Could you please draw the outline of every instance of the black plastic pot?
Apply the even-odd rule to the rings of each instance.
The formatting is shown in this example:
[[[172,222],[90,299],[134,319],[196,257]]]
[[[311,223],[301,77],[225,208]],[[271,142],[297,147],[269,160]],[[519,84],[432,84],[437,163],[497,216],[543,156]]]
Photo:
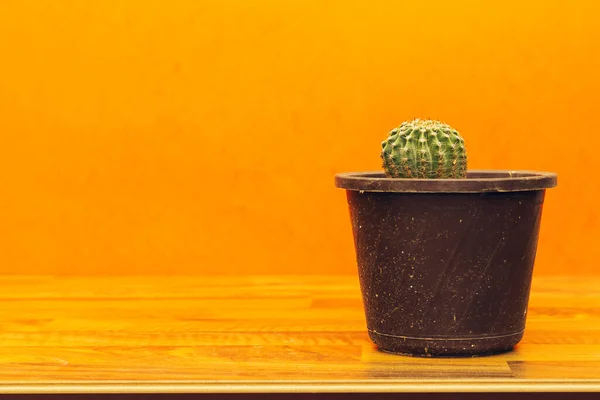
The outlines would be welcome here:
[[[556,186],[557,174],[525,171],[471,171],[466,179],[402,179],[386,178],[381,172],[336,174],[336,187],[346,189],[354,239],[359,275],[369,336],[382,351],[412,355],[435,356],[467,356],[493,354],[510,350],[521,340],[525,326],[532,274],[536,253],[545,189]]]

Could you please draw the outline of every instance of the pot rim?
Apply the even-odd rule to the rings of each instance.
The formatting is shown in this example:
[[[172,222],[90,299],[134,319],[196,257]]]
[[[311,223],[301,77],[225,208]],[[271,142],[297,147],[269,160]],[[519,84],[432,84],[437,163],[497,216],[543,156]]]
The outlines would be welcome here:
[[[542,190],[555,187],[557,183],[557,174],[552,172],[546,172],[527,170],[468,170],[466,179],[430,179],[396,178],[386,177],[383,171],[364,171],[339,173],[335,175],[335,186],[347,190],[371,192],[436,193],[473,193],[529,191]]]

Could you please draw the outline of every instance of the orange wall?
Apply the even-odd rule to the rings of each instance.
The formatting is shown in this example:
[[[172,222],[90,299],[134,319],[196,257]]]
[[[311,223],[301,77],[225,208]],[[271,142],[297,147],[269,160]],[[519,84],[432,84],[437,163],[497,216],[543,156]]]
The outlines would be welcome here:
[[[355,273],[354,253],[344,194],[333,187],[333,174],[344,170],[379,169],[379,143],[392,127],[413,116],[441,118],[460,130],[467,140],[471,168],[541,169],[559,172],[560,186],[547,194],[536,273],[600,274],[600,212],[598,207],[600,159],[600,57],[599,2],[590,1],[384,1],[147,1],[39,1],[7,0],[0,2],[0,273],[121,274],[151,273]]]

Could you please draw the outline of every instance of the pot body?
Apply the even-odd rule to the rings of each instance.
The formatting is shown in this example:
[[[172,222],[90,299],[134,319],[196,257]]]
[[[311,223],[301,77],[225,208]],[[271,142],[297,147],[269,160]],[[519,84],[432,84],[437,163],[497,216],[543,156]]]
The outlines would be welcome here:
[[[346,190],[355,246],[359,277],[369,336],[381,350],[394,353],[428,356],[467,356],[491,354],[510,350],[521,340],[525,328],[527,309],[545,192],[544,188],[537,190],[471,193],[425,193]]]

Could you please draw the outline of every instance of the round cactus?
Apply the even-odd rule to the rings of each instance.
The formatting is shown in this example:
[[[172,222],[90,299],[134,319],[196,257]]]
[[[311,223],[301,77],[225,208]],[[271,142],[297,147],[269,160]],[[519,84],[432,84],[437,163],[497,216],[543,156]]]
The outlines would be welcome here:
[[[383,167],[387,176],[395,178],[428,178],[433,179],[438,178],[466,178],[467,170],[467,155],[463,139],[459,132],[448,125],[434,120],[416,120],[403,122],[400,126],[390,131],[387,139],[381,143],[382,149],[380,155],[383,161]]]

